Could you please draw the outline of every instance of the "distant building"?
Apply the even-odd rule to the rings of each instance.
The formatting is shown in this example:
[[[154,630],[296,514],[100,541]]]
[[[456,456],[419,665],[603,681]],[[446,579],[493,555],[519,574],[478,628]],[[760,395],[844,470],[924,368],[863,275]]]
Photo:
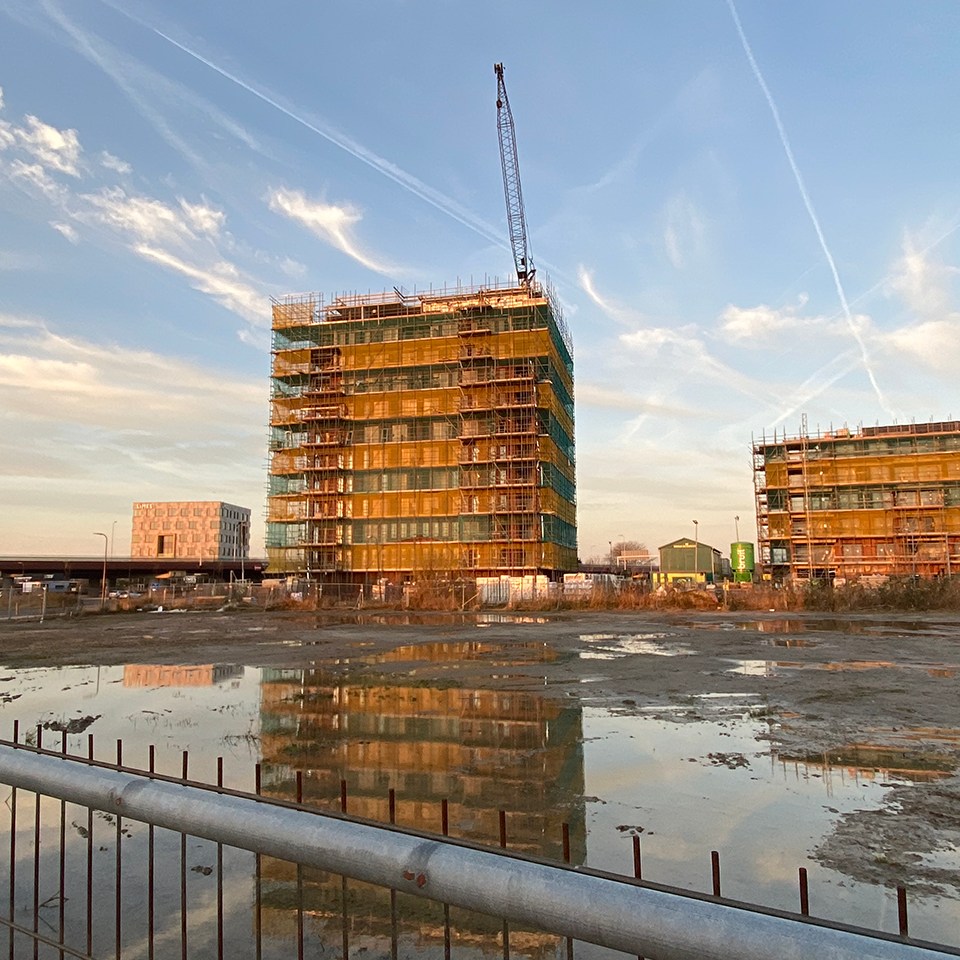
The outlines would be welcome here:
[[[812,435],[766,437],[752,444],[761,576],[774,581],[899,576],[938,577],[960,572],[960,421],[841,429]]]
[[[724,562],[719,550],[705,543],[686,538],[680,539],[659,547],[660,567],[658,579],[661,584],[670,584],[680,581],[713,583],[723,579],[729,567],[729,561]]]
[[[132,558],[154,558],[220,560],[233,560],[249,557],[250,524],[251,511],[246,508],[218,501],[188,501],[184,502],[147,502],[133,504],[133,523],[130,554]]]

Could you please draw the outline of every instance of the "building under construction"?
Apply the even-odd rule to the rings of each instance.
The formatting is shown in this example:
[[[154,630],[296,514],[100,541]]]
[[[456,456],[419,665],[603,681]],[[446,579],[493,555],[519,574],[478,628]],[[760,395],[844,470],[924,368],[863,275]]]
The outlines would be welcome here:
[[[338,297],[328,304],[317,294],[286,297],[274,302],[269,502],[267,544],[271,570],[356,582],[420,579],[431,576],[557,575],[576,568],[576,530],[572,348],[561,314],[543,284],[529,280],[501,288],[496,285],[416,293]]]
[[[938,577],[960,572],[960,421],[844,429],[813,435],[763,437],[752,445],[760,562],[763,577],[777,581],[796,579],[858,579],[866,577],[911,576]]]

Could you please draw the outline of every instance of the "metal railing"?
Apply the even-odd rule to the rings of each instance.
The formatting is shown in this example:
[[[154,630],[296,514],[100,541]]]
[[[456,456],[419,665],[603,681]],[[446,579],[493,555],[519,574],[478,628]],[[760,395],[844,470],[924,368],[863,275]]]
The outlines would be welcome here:
[[[552,935],[555,949],[565,937],[570,958],[577,940],[653,960],[785,960],[816,957],[834,960],[931,960],[960,956],[960,950],[907,937],[905,894],[899,897],[901,935],[896,936],[809,917],[801,870],[801,914],[765,908],[721,897],[719,856],[714,854],[712,896],[509,851],[503,814],[499,849],[448,837],[446,815],[441,835],[395,826],[392,790],[390,825],[348,816],[345,781],[341,784],[340,813],[304,806],[302,775],[297,775],[297,803],[262,796],[259,764],[253,794],[224,787],[220,760],[216,785],[189,780],[186,751],[179,778],[156,773],[152,746],[148,771],[124,767],[120,740],[115,764],[94,760],[92,737],[86,758],[66,754],[67,734],[63,732],[60,752],[12,741],[0,741],[0,780],[13,788],[10,808],[9,917],[0,921],[8,930],[10,960],[30,954],[88,957],[112,939],[110,953],[118,958],[180,949],[180,956],[264,955],[263,920],[266,857],[291,864],[286,893],[274,899],[294,922],[298,958],[305,956],[305,915],[322,920],[323,935],[339,924],[338,952],[348,959],[352,925],[348,884],[372,884],[389,892],[389,917],[381,924],[393,958],[398,957],[398,896],[435,903],[435,927],[442,921],[444,958],[451,957],[451,907],[498,918],[485,938],[509,960],[513,926]],[[187,884],[188,837],[215,843],[217,876],[216,933],[195,944],[188,936],[191,901]],[[242,938],[233,922],[225,940],[224,856],[230,850],[252,852],[255,879],[249,935]],[[304,870],[342,879],[321,889],[340,889],[339,905],[304,909]],[[18,856],[18,810],[24,805],[17,791],[33,794],[33,836],[26,864]],[[147,851],[132,864],[123,852],[130,822],[148,824]],[[44,797],[59,801],[59,837],[43,860],[51,842],[40,826]],[[107,867],[96,854],[111,851],[94,840],[104,821],[115,840],[114,863]],[[172,867],[179,867],[179,911],[169,884]],[[54,867],[57,871],[56,889],[44,899]],[[83,842],[67,842],[67,821]],[[68,808],[81,807],[84,815],[67,817]],[[639,843],[635,842],[635,871],[639,877]],[[179,836],[178,856],[168,830]],[[190,868],[208,875],[214,866]],[[56,909],[58,923],[46,917]]]

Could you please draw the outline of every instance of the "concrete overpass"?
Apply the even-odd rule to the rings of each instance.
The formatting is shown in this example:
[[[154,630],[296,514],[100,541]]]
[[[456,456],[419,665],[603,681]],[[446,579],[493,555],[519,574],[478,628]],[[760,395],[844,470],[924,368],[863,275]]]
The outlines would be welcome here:
[[[230,581],[232,572],[234,578],[240,578],[242,573],[248,580],[261,581],[268,563],[265,558],[218,560],[201,560],[197,558],[143,558],[115,557],[106,559],[107,581],[113,583],[118,579],[143,579],[174,571],[183,572],[189,575],[203,575],[219,580]],[[105,560],[102,556],[0,556],[0,577],[57,575],[69,578],[85,579],[100,584]]]

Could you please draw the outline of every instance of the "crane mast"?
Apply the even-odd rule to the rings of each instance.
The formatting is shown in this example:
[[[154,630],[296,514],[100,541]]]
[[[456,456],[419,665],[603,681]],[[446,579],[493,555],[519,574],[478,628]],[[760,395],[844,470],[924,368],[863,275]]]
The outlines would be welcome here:
[[[494,64],[498,85],[497,108],[497,122],[510,240],[518,279],[522,285],[530,287],[536,272],[529,249],[519,170],[514,123],[505,85],[503,63]]]

